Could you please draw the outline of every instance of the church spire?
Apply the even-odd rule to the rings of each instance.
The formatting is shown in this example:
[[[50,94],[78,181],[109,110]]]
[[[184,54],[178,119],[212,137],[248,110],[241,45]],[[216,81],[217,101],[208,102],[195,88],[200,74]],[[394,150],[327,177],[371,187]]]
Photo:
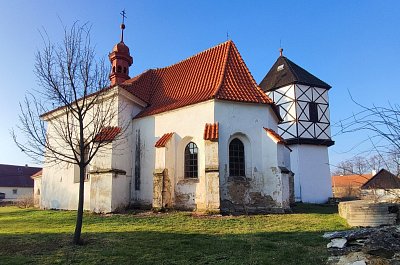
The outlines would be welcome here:
[[[124,34],[126,13],[124,9],[120,14],[122,15],[122,22],[120,27],[121,29],[121,41],[114,46],[112,51],[109,55],[109,59],[112,66],[110,76],[111,86],[117,85],[122,83],[127,80],[130,79],[129,74],[129,67],[133,64],[133,59],[130,55],[129,47],[124,44]]]

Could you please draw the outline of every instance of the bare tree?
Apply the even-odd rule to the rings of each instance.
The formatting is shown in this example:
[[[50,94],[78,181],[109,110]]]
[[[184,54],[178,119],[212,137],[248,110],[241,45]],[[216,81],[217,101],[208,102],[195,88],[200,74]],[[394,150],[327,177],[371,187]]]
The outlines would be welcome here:
[[[87,24],[81,25],[75,22],[71,28],[64,27],[64,37],[62,42],[54,44],[50,42],[48,37],[43,37],[44,43],[44,48],[36,53],[35,72],[40,87],[35,94],[32,93],[25,97],[25,101],[20,104],[21,111],[19,124],[16,131],[12,130],[12,135],[19,148],[31,157],[37,160],[44,160],[46,164],[55,163],[67,163],[79,166],[79,194],[76,224],[73,240],[74,244],[81,244],[81,233],[83,217],[85,170],[97,153],[105,148],[110,142],[107,130],[117,129],[117,138],[121,136],[128,125],[120,127],[118,113],[122,110],[116,106],[117,88],[108,87],[108,73],[103,60],[97,60],[90,38],[90,28]],[[17,138],[18,131],[25,135],[24,139]]]
[[[373,105],[372,107],[365,106],[353,100],[354,103],[361,108],[361,111],[344,120],[340,121],[338,125],[340,134],[347,133],[361,132],[363,131],[367,133],[367,138],[363,141],[368,141],[372,144],[370,150],[365,150],[368,155],[374,157],[375,162],[398,175],[399,175],[400,162],[399,158],[400,154],[400,105],[396,104],[394,105],[389,103],[387,107],[381,107]]]
[[[353,164],[351,160],[345,160],[340,162],[335,166],[335,170],[332,171],[332,175],[344,175],[353,174],[354,170],[353,169]]]

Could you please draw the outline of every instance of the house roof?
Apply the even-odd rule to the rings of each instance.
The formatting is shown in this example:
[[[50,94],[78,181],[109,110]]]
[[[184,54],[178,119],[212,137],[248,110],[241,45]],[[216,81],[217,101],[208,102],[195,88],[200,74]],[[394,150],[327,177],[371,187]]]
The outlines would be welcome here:
[[[114,127],[110,126],[108,127],[102,128],[100,132],[95,136],[94,141],[97,142],[110,142],[114,140],[117,135],[121,132],[121,128],[119,127]]]
[[[168,142],[172,137],[174,133],[173,132],[171,133],[167,133],[162,136],[155,144],[156,149],[157,148],[161,147],[165,147]]]
[[[372,174],[354,174],[350,175],[336,175],[332,176],[332,186],[335,187],[350,187],[348,186],[355,187],[360,187],[370,179],[372,178]]]
[[[400,178],[396,176],[388,171],[384,169],[382,169],[376,174],[361,187],[361,189],[400,189]]]
[[[30,178],[34,179],[37,178],[41,177],[43,172],[42,168],[41,170],[30,176]]]
[[[207,140],[214,141],[218,140],[219,134],[219,124],[217,123],[207,123],[205,126],[204,133],[204,137],[203,135],[204,140]]]
[[[124,82],[121,86],[134,95],[150,105],[137,115],[137,118],[160,113],[212,99],[217,99],[251,103],[268,104],[272,105],[274,111],[278,118],[280,117],[271,100],[258,86],[241,57],[234,43],[230,40],[193,56],[173,65],[163,68],[149,70],[135,77]]]
[[[310,73],[287,58],[281,55],[277,60],[264,78],[259,85],[263,91],[268,91],[272,90],[291,84],[300,84],[329,89],[332,87],[326,83]]]
[[[0,164],[0,187],[33,187],[34,185],[33,179],[29,178],[42,169],[37,167],[32,167],[12,165]]]

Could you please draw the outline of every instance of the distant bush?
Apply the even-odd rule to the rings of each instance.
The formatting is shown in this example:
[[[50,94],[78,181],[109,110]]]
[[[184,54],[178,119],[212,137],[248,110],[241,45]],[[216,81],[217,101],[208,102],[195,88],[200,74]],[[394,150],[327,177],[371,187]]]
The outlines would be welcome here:
[[[34,207],[34,198],[32,194],[25,194],[27,195],[23,195],[19,196],[15,202],[15,206],[16,205],[20,208],[29,208]]]

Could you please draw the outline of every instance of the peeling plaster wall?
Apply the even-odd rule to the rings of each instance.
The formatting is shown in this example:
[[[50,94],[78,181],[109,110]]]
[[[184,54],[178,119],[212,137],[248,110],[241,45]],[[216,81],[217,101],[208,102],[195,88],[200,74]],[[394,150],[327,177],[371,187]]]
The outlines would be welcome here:
[[[287,207],[289,198],[284,197],[283,190],[282,175],[278,167],[280,163],[285,163],[283,158],[278,161],[278,145],[268,137],[263,127],[266,127],[277,131],[277,119],[269,106],[252,104],[217,101],[215,105],[215,119],[220,123],[219,130],[219,165],[220,175],[221,209],[228,212],[268,212],[272,211],[281,212]],[[230,140],[238,138],[243,142],[245,150],[245,179],[236,179],[229,176],[229,158],[228,153]]]
[[[205,208],[207,194],[205,176],[205,145],[203,135],[205,124],[214,122],[214,101],[211,100],[164,113],[133,120],[133,132],[140,130],[141,136],[141,145],[140,149],[141,159],[141,186],[139,191],[133,191],[133,198],[136,204],[152,204],[153,200],[153,175],[156,168],[157,172],[163,166],[167,169],[169,182],[171,183],[171,201],[176,208],[192,209]],[[191,140],[198,146],[198,165],[199,179],[184,179],[184,149]],[[165,154],[160,153],[156,154],[155,142],[164,134],[174,132],[174,136],[165,148]],[[134,142],[133,151],[137,147]]]

